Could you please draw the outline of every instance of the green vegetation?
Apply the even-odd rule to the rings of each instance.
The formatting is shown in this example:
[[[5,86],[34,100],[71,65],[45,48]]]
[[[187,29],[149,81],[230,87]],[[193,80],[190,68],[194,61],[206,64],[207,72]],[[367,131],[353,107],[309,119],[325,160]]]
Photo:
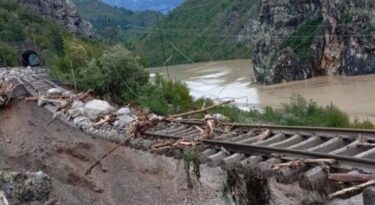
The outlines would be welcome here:
[[[237,36],[244,28],[249,19],[255,18],[260,4],[259,0],[247,1],[219,0],[215,1],[187,0],[180,6],[175,9],[160,22],[160,24],[148,30],[146,34],[139,36],[137,41],[134,42],[135,51],[144,57],[148,66],[164,65],[165,63],[172,64],[177,64],[222,59],[247,58],[250,52],[248,45],[249,41],[244,40],[238,41]],[[165,53],[162,52],[165,47]]]
[[[80,15],[86,20],[90,21],[93,25],[98,38],[107,43],[115,44],[119,42],[126,42],[129,46],[131,41],[141,32],[145,32],[145,29],[151,27],[156,24],[158,16],[163,14],[155,11],[143,11],[135,12],[122,8],[117,8],[107,4],[99,0],[74,0],[73,2],[75,3],[78,9]]]
[[[192,150],[194,149],[184,150],[182,157],[184,161],[184,168],[187,178],[187,180],[188,188],[192,189],[193,187],[193,180],[191,174],[192,173],[196,178],[199,182],[201,176],[200,171],[200,166],[199,155],[196,151]]]
[[[248,58],[249,52],[249,34],[245,32],[243,36],[237,35],[242,32],[252,25],[247,25],[250,19],[256,19],[260,6],[261,0],[253,0],[249,1],[241,0],[236,1],[232,0],[210,0],[206,1],[196,0],[187,0],[169,14],[165,15],[155,12],[132,12],[125,9],[120,9],[112,7],[97,0],[87,3],[88,0],[75,0],[80,13],[86,19],[92,22],[97,32],[104,41],[112,43],[120,42],[126,42],[127,47],[145,60],[146,66],[160,66],[166,63],[171,64],[178,64],[221,59]]]
[[[298,27],[296,31],[284,41],[281,44],[278,50],[278,52],[288,47],[292,49],[297,55],[300,59],[305,60],[311,60],[313,56],[312,55],[312,51],[311,46],[315,38],[315,35],[323,20],[323,16],[319,16],[314,19],[308,21],[302,25]]]

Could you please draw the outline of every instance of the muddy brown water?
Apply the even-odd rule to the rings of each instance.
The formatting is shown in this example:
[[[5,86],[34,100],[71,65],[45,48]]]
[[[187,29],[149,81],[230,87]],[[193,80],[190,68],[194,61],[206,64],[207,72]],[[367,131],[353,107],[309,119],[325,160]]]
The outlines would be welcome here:
[[[307,99],[311,99],[322,105],[334,104],[347,113],[353,118],[358,117],[362,119],[369,119],[375,123],[375,75],[351,76],[334,76],[318,77],[302,81],[298,81],[266,86],[256,84],[252,68],[252,64],[250,60],[232,60],[228,61],[218,61],[183,65],[169,66],[169,74],[172,79],[185,82],[191,90],[191,94],[195,97],[207,97],[213,99],[235,98],[239,106],[243,108],[261,108],[267,106],[279,107],[281,103],[287,103],[293,94],[299,94],[303,96]],[[168,75],[165,67],[149,69],[152,74],[159,73],[167,78]]]

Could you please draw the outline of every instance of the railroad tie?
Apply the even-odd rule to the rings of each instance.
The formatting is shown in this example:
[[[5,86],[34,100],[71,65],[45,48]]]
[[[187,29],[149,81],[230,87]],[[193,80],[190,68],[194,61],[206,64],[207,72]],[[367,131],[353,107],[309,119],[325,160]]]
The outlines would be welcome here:
[[[237,164],[236,163],[236,168],[240,170],[250,169],[250,168],[254,166],[263,160],[263,158],[262,157],[257,155],[258,156],[251,156],[241,161]]]
[[[319,137],[317,136],[313,136],[297,144],[291,146],[286,149],[303,150],[304,150],[315,146],[320,144],[322,141],[323,140]]]
[[[252,145],[262,146],[266,146],[270,144],[282,141],[286,139],[286,137],[284,133],[279,133],[275,135],[266,140],[252,143]]]
[[[252,137],[254,137],[255,133],[254,135],[254,132],[250,131],[252,132],[248,132],[250,133],[240,135],[226,140],[226,141],[231,142],[238,142],[243,140],[248,139]]]
[[[303,138],[298,134],[297,134],[290,137],[283,141],[274,143],[269,145],[270,147],[285,148],[293,145],[303,141]]]
[[[375,148],[371,148],[373,149],[370,149],[364,152],[358,154],[353,157],[357,158],[363,158],[374,159],[375,157]]]
[[[335,138],[329,139],[329,140],[325,142],[314,147],[308,149],[307,151],[314,152],[322,152],[327,153],[331,151],[339,148],[345,145],[344,140],[341,138],[337,137]]]
[[[206,149],[200,154],[199,159],[202,164],[206,163],[207,161],[208,163],[208,157],[215,154],[216,153],[218,152],[214,149],[209,148],[207,149]]]
[[[247,157],[244,154],[240,153],[236,153],[234,154],[233,154],[221,160],[221,166],[225,168],[234,168],[234,164],[242,160]]]
[[[348,145],[343,147],[330,152],[329,154],[338,155],[345,155],[352,156],[357,154],[361,152],[362,149],[362,152],[364,148],[363,148],[356,146],[360,143],[359,140],[355,140],[357,141],[354,141]]]
[[[217,153],[208,157],[208,166],[213,167],[219,166],[222,159],[226,158],[228,155],[223,151],[221,151]]]

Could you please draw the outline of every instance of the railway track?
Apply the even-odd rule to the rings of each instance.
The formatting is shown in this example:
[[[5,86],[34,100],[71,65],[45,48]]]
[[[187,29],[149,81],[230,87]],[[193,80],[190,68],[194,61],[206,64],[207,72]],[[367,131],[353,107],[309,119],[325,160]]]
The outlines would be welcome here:
[[[264,154],[280,155],[283,160],[287,161],[299,159],[312,159],[316,158],[323,159],[333,159],[337,160],[337,167],[349,170],[360,170],[371,173],[375,172],[375,147],[368,145],[375,143],[375,131],[365,130],[324,128],[306,127],[270,126],[247,125],[239,124],[225,123],[220,126],[222,130],[216,131],[212,139],[202,139],[203,143],[213,148],[208,159],[212,164],[218,164],[228,162],[240,162],[244,160],[249,156],[255,155],[259,153]],[[199,130],[195,126],[205,127],[203,122],[185,121],[184,122],[161,125],[150,130],[143,132],[144,136],[168,139],[186,139],[191,140],[200,134]],[[266,139],[259,141],[259,136],[268,131],[269,135]],[[229,151],[229,155],[220,149],[222,147]],[[368,142],[367,146],[364,142]]]

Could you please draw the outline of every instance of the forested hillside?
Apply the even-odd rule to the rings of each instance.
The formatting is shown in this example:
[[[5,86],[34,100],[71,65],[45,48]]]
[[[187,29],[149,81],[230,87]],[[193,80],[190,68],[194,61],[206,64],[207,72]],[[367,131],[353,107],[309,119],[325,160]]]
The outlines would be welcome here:
[[[167,15],[158,15],[154,13],[140,12],[133,12],[122,9],[122,10],[117,9],[96,0],[89,4],[86,0],[75,0],[77,4],[79,11],[86,19],[92,22],[97,30],[114,28],[114,25],[120,25],[122,32],[126,31],[125,39],[121,38],[121,42],[127,42],[128,47],[143,58],[147,66],[155,66],[164,65],[167,60],[169,64],[178,64],[212,60],[216,60],[240,58],[250,58],[250,45],[252,21],[258,17],[261,0],[209,0],[205,1],[195,0],[187,0]],[[102,23],[103,18],[107,20],[103,22],[111,22],[111,24]],[[106,32],[105,33],[112,35],[117,32]],[[159,23],[156,21],[160,19]]]
[[[77,7],[81,16],[92,23],[97,34],[97,37],[111,43],[122,42],[126,42],[131,40],[135,33],[134,31],[140,27],[150,27],[156,24],[158,14],[159,15],[162,15],[158,12],[154,11],[145,11],[135,12],[122,8],[114,7],[99,0],[73,0]]]
[[[136,52],[143,54],[149,66],[159,65],[163,65],[166,59],[169,58],[169,64],[175,64],[222,59],[245,58],[249,58],[250,54],[250,40],[248,31],[251,26],[251,21],[257,17],[260,4],[260,0],[239,0],[235,1],[231,0],[210,0],[206,1],[194,0],[188,0],[170,13],[162,22],[160,27],[156,27],[148,31],[139,42],[136,43]],[[163,53],[163,43],[165,48],[165,56]]]
[[[172,10],[183,2],[183,0],[102,0],[105,2],[111,5],[118,7],[126,8],[130,10],[136,11],[155,10],[153,11],[167,12],[171,10]]]

